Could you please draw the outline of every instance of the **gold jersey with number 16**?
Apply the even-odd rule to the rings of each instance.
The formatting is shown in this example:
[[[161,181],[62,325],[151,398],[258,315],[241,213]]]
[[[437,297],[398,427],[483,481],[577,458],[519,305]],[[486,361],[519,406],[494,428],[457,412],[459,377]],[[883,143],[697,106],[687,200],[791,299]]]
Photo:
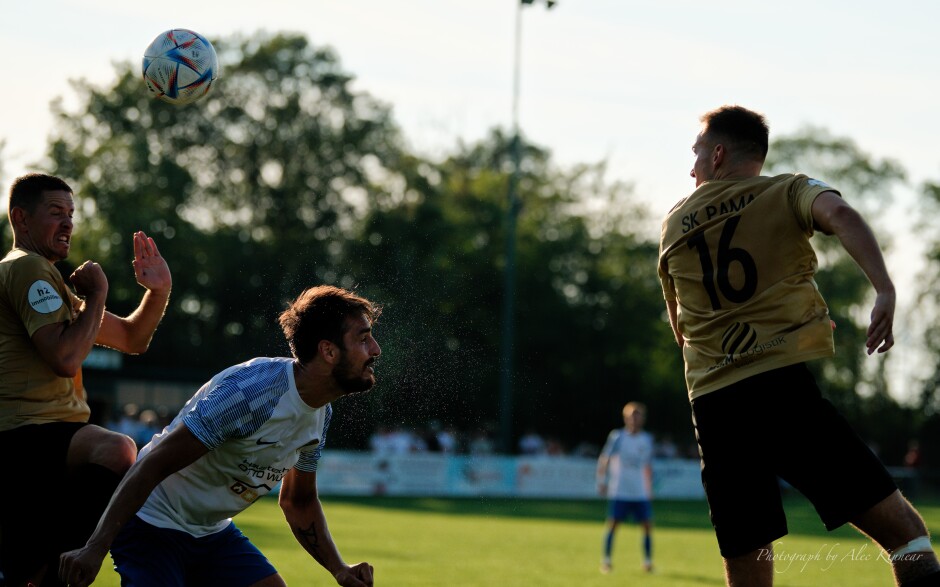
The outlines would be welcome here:
[[[678,302],[678,327],[686,342],[683,349],[690,400],[761,372],[833,354],[832,332],[827,307],[813,279],[818,260],[808,239],[813,235],[812,204],[816,197],[826,191],[838,192],[824,183],[801,175],[785,174],[780,176],[708,181],[674,207],[663,222],[660,246],[659,273],[666,299]]]

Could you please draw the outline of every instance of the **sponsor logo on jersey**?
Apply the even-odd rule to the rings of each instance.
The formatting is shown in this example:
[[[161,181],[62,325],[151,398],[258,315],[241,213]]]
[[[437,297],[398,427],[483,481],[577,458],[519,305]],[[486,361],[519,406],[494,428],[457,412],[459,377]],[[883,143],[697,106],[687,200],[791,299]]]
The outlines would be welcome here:
[[[725,330],[723,334],[721,347],[726,356],[731,357],[735,354],[745,352],[754,346],[757,341],[757,332],[747,323],[735,322]]]
[[[233,492],[247,502],[252,503],[258,499],[261,494],[253,489],[248,485],[235,479],[234,482],[230,487]],[[270,487],[263,485],[254,487],[258,488],[263,487],[267,490],[263,493],[270,491]]]
[[[747,323],[735,322],[726,329],[722,336],[721,348],[725,354],[723,358],[707,369],[707,373],[730,365],[736,368],[747,366],[760,358],[766,352],[787,342],[785,336],[780,336],[768,342],[759,342],[757,333],[751,325]]]
[[[810,178],[807,182],[809,186],[826,188],[830,188],[832,186],[830,186],[824,182],[819,180]]]
[[[28,300],[30,305],[33,310],[41,314],[48,314],[58,310],[63,306],[63,301],[53,285],[44,280],[37,280],[30,286],[28,294]]]

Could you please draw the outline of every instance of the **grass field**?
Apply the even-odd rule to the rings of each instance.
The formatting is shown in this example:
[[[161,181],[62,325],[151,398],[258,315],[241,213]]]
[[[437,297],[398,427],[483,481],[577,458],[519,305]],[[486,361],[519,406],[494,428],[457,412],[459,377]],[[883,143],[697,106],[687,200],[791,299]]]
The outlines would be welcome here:
[[[670,587],[724,585],[720,559],[704,501],[666,501],[654,503],[654,574],[642,573],[639,530],[630,524],[619,529],[614,549],[614,571],[608,575],[598,573],[605,505],[599,501],[580,502],[495,499],[323,498],[324,503],[332,535],[348,563],[367,560],[375,566],[376,584],[394,587],[442,586],[455,587],[550,586],[579,587],[633,585]],[[893,585],[889,566],[867,540],[848,527],[827,534],[807,501],[793,496],[786,503],[790,532],[777,546],[776,585],[796,587],[826,585],[862,587]],[[299,547],[289,531],[274,498],[264,498],[238,517],[235,522],[269,558],[290,586],[333,586],[336,582]],[[932,529],[940,528],[940,504],[917,505]],[[120,583],[108,559],[95,585],[116,586]]]

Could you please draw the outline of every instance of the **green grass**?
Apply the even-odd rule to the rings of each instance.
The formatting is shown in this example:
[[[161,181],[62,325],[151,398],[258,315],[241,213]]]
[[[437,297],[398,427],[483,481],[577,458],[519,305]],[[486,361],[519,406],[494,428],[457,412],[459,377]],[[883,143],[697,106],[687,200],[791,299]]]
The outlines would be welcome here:
[[[542,586],[612,587],[616,585],[683,586],[724,585],[721,561],[704,501],[666,501],[654,503],[654,574],[647,575],[641,571],[640,533],[635,525],[620,526],[614,548],[614,572],[605,576],[598,573],[605,507],[601,501],[574,502],[497,499],[375,498],[324,498],[323,502],[333,536],[347,562],[369,561],[375,568],[377,585],[411,587],[447,585],[451,587]],[[890,565],[879,559],[873,546],[849,527],[827,534],[807,501],[793,496],[786,503],[790,532],[778,545],[777,555],[812,557],[818,553],[819,560],[777,561],[776,585],[794,587],[824,585],[882,586],[892,584]],[[306,554],[294,540],[274,499],[264,498],[240,515],[235,522],[269,558],[290,586],[336,585],[333,579]],[[917,505],[931,529],[940,527],[940,505]],[[96,585],[113,586],[120,584],[107,559]]]

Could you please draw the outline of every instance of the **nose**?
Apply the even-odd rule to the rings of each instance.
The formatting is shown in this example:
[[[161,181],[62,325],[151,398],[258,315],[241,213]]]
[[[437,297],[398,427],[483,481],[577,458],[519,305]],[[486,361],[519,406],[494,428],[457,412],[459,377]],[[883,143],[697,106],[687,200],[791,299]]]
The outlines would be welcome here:
[[[378,343],[375,339],[372,339],[372,347],[370,350],[370,354],[373,356],[377,357],[381,355],[381,348]]]

